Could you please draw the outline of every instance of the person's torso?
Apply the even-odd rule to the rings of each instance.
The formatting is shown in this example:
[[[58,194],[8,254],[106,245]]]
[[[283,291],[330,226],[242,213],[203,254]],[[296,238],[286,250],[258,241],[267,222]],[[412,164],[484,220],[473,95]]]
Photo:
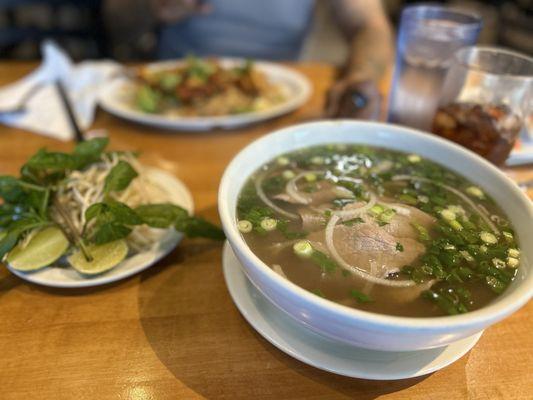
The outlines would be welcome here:
[[[159,51],[160,58],[172,58],[181,57],[187,54],[243,57],[266,59],[293,59],[298,56],[312,18],[314,0],[210,0],[213,10],[209,14],[193,16],[184,21],[174,25],[164,27],[161,32]]]

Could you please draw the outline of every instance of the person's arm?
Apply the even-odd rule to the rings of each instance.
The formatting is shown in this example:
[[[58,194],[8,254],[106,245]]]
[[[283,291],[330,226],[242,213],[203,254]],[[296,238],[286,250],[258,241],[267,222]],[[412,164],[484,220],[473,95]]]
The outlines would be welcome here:
[[[393,62],[394,51],[393,46],[393,37],[389,23],[380,0],[335,0],[332,2],[334,15],[350,44],[350,54],[344,71],[340,78],[331,89],[328,98],[326,114],[331,117],[343,116],[376,119],[379,115],[380,100],[378,85]],[[361,107],[357,107],[354,102]]]

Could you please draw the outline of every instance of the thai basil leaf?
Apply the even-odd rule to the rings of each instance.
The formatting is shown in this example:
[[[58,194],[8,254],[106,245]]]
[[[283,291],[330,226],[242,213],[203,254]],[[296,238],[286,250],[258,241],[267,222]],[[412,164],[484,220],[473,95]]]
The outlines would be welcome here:
[[[202,237],[217,240],[225,240],[225,235],[222,229],[215,225],[201,218],[197,217],[187,217],[179,220],[175,223],[175,228],[176,230],[184,233],[187,237],[195,238],[193,237]]]
[[[4,199],[7,202],[15,203],[19,201],[24,194],[24,192],[20,185],[20,181],[14,177],[8,176],[0,176],[0,197]]]
[[[20,232],[16,231],[8,231],[0,240],[0,260],[10,251],[14,248],[17,243],[21,234]]]
[[[109,143],[109,139],[106,137],[99,137],[101,138],[96,138],[82,142],[76,145],[73,152],[73,155],[76,161],[77,167],[79,169],[83,168],[91,164],[100,160],[103,151]]]
[[[126,237],[132,231],[131,226],[142,224],[143,220],[139,217],[135,211],[125,204],[115,201],[110,201],[106,202],[93,204],[86,210],[85,217],[87,222],[94,219],[96,222],[95,227],[91,234],[90,239],[97,244],[101,244]]]
[[[29,216],[29,217],[15,221],[8,225],[7,229],[5,230],[6,234],[4,235],[0,241],[0,260],[16,245],[22,234],[33,229],[39,228],[49,224],[49,222],[42,220],[35,216]]]
[[[104,203],[96,203],[90,206],[86,211],[85,216],[87,222],[95,218],[96,218],[99,225],[110,222],[118,223],[126,225],[138,225],[143,223],[143,220],[139,217],[135,211],[125,204],[117,201],[109,201]]]
[[[56,152],[49,152],[44,149],[41,149],[33,156],[29,159],[25,165],[26,166],[32,169],[44,169],[54,171],[62,171],[75,169],[76,165],[75,158],[71,155],[66,153]]]
[[[121,191],[127,188],[130,183],[138,174],[128,162],[121,160],[114,166],[108,174],[105,180],[104,188],[104,192],[108,193],[112,191]]]
[[[122,224],[115,222],[110,222],[102,225],[97,228],[92,236],[92,240],[97,244],[102,244],[127,237],[131,233],[132,229]]]
[[[147,205],[142,205],[136,208],[135,211],[139,217],[143,220],[144,223],[152,227],[159,228],[168,228],[174,225],[176,221],[188,218],[188,212],[184,209],[178,206],[171,204],[149,204]]]

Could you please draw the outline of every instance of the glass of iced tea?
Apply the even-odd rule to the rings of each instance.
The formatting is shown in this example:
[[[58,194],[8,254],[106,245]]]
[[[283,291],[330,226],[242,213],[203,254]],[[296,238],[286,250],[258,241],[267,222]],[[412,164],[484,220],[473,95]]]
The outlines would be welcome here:
[[[533,137],[533,133],[528,123],[533,115],[533,58],[505,49],[489,47],[467,47],[457,51],[445,78],[440,100],[432,125],[432,132],[467,147],[497,165],[504,164],[522,130],[529,136]]]

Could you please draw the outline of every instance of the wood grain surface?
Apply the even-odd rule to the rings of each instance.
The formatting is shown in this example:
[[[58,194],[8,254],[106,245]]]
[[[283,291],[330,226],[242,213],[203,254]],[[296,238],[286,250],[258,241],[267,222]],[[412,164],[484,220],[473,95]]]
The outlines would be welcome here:
[[[222,244],[199,240],[184,240],[177,250],[149,270],[124,281],[95,289],[67,290],[48,289],[29,284],[12,275],[4,268],[0,268],[0,399],[267,399],[533,399],[533,307],[531,303],[504,321],[486,330],[478,344],[464,357],[451,366],[425,377],[401,381],[369,381],[340,377],[308,366],[280,352],[255,332],[240,315],[230,298],[223,279],[221,264]],[[144,162],[167,170],[183,180],[192,191],[197,213],[217,222],[217,187],[225,166],[242,147],[269,131],[319,116],[323,104],[325,91],[332,81],[334,69],[318,63],[293,66],[309,77],[314,85],[314,93],[310,101],[297,112],[259,125],[238,130],[201,133],[167,132],[131,124],[98,111],[95,127],[109,130],[112,148],[124,150],[141,150]],[[67,151],[73,145],[7,127],[0,127],[0,174],[13,174],[28,157],[41,147]],[[0,85],[10,82],[30,71],[34,64],[18,63],[0,63]],[[515,180],[533,179],[531,168],[509,171]]]

